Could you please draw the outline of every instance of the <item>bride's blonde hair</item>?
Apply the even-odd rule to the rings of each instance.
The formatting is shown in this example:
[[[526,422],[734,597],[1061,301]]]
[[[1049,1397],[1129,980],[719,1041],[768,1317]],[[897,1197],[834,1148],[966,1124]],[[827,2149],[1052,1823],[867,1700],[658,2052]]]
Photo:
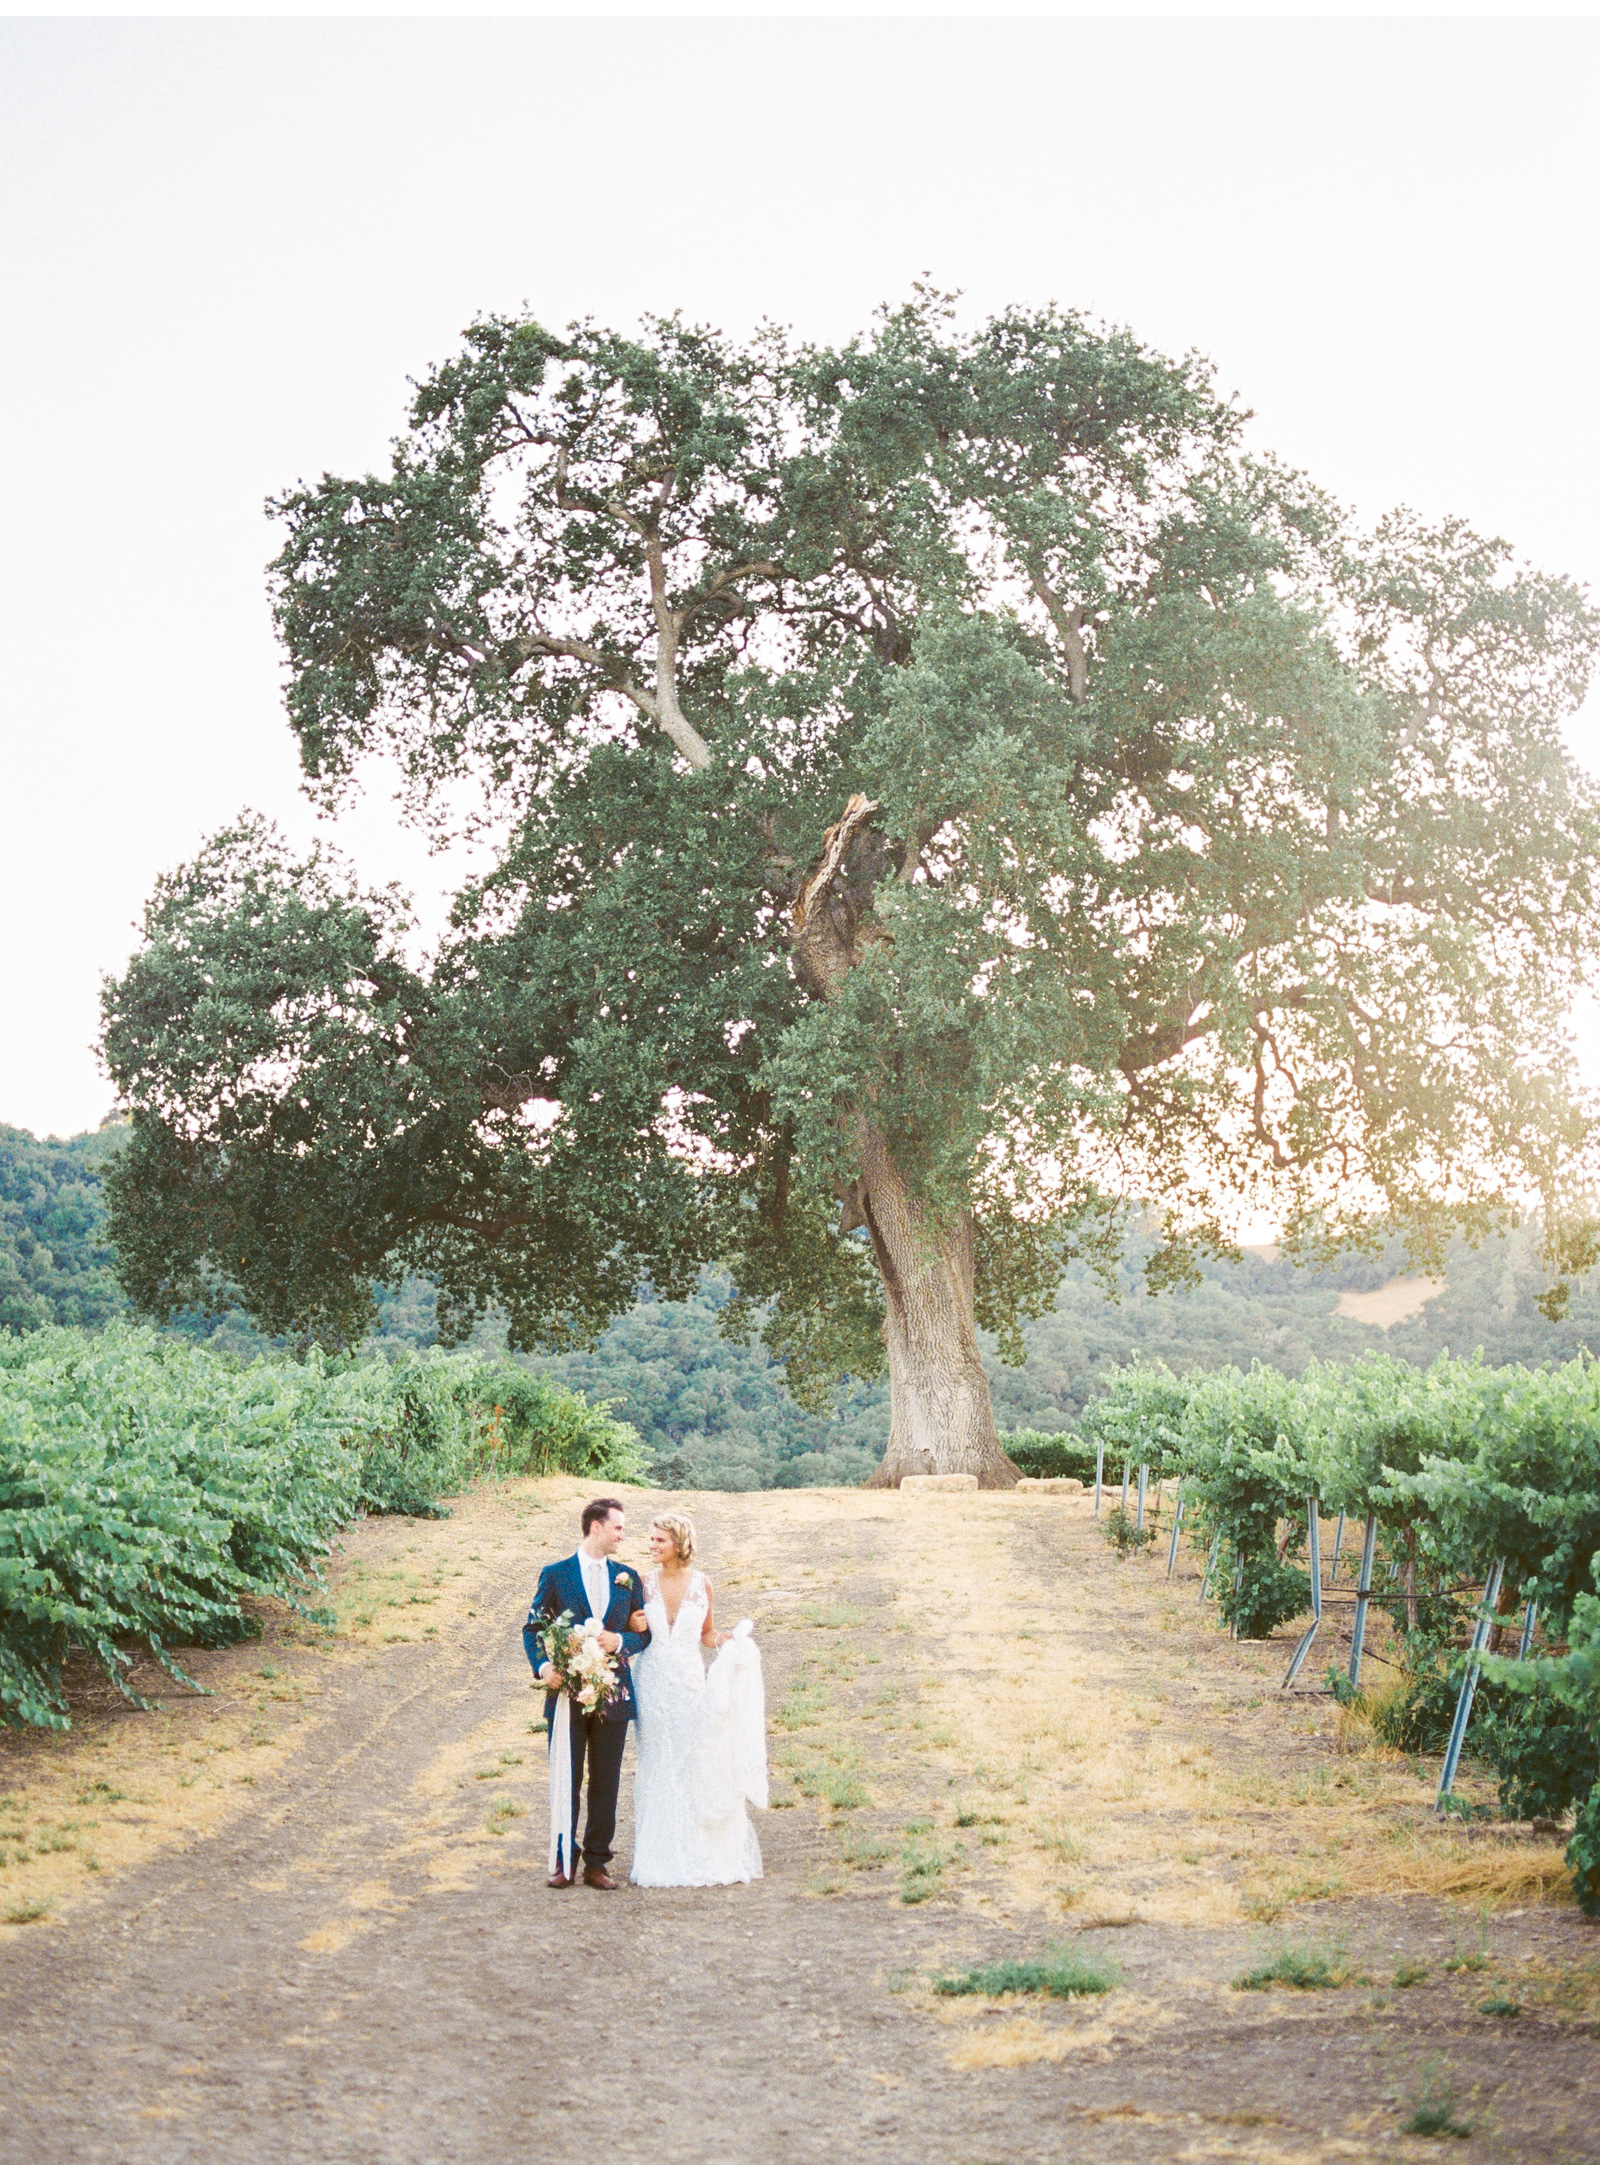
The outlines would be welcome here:
[[[693,1521],[687,1515],[679,1513],[666,1513],[655,1516],[651,1522],[651,1530],[659,1529],[669,1535],[675,1546],[679,1562],[686,1566],[692,1563],[696,1549],[696,1535]]]

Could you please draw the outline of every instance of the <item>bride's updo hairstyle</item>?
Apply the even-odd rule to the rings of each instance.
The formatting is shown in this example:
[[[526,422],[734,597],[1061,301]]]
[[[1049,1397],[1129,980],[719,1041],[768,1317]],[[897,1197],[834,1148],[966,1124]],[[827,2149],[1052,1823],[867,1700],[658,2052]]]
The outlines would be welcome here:
[[[650,1523],[652,1531],[659,1529],[668,1535],[674,1544],[679,1563],[688,1567],[693,1561],[696,1550],[696,1537],[694,1523],[686,1514],[666,1513],[655,1516]]]

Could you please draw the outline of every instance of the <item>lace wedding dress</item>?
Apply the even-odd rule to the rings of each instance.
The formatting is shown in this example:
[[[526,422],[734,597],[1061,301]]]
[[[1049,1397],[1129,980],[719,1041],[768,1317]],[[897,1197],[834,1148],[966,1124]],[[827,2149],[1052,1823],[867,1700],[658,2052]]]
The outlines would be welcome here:
[[[763,1874],[759,1844],[745,1808],[747,1800],[763,1808],[767,1801],[764,1700],[760,1658],[744,1622],[706,1670],[700,1644],[708,1607],[704,1575],[694,1572],[675,1620],[669,1623],[656,1574],[644,1581],[651,1643],[632,1663],[638,1710],[631,1881],[644,1886],[707,1886],[751,1881]]]

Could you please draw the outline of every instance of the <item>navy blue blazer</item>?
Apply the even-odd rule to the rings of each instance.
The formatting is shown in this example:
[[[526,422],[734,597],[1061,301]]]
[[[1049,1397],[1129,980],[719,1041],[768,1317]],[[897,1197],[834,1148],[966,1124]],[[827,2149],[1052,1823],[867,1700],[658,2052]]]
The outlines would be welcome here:
[[[629,1661],[650,1643],[649,1628],[640,1633],[627,1630],[628,1615],[645,1607],[644,1591],[638,1570],[607,1558],[611,1592],[602,1627],[620,1634],[623,1642],[619,1661],[623,1689],[598,1718],[610,1721],[636,1719],[637,1709]],[[542,1626],[566,1612],[579,1624],[592,1614],[577,1553],[543,1567],[523,1631],[523,1646],[536,1675],[546,1657],[536,1634]],[[558,1694],[545,1692],[545,1721],[552,1722]]]

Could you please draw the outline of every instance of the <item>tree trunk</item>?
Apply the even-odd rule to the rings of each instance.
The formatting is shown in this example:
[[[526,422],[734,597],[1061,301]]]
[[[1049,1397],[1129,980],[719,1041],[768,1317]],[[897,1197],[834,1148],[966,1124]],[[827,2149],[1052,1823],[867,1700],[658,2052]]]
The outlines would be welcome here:
[[[974,1302],[974,1229],[971,1213],[939,1223],[912,1192],[882,1135],[859,1109],[852,1118],[860,1147],[861,1172],[845,1198],[841,1232],[866,1225],[883,1281],[886,1310],[884,1330],[891,1389],[891,1429],[886,1457],[867,1485],[896,1488],[907,1473],[973,1473],[985,1488],[1011,1488],[1021,1476],[999,1446],[986,1374],[978,1348]],[[798,977],[815,995],[829,999],[868,947],[887,936],[872,909],[874,886],[888,862],[884,841],[869,825],[878,803],[857,792],[825,837],[821,859],[800,884],[791,912],[793,958]]]
[[[973,1473],[984,1488],[1011,1488],[1020,1475],[999,1444],[974,1318],[973,1225],[969,1214],[952,1225],[937,1225],[908,1188],[881,1135],[862,1122],[862,1175],[857,1194],[883,1279],[886,1311],[885,1332],[891,1393],[891,1429],[885,1458],[868,1485],[897,1488],[904,1475],[916,1473]]]

